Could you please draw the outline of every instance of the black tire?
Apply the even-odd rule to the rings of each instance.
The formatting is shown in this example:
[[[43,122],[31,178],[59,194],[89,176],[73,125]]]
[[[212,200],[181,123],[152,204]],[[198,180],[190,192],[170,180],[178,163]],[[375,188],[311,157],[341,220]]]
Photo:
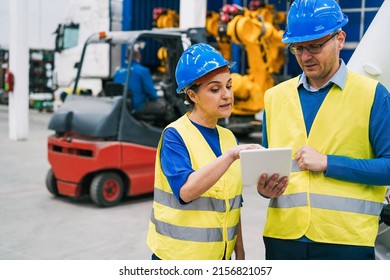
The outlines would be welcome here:
[[[59,196],[59,194],[57,186],[57,179],[56,179],[54,174],[51,168],[50,168],[47,173],[46,178],[46,186],[49,192],[55,196]]]
[[[93,179],[91,183],[90,191],[90,195],[93,202],[97,205],[101,207],[109,207],[117,205],[122,199],[124,192],[124,184],[122,178],[117,174],[113,172],[104,172],[96,175]]]

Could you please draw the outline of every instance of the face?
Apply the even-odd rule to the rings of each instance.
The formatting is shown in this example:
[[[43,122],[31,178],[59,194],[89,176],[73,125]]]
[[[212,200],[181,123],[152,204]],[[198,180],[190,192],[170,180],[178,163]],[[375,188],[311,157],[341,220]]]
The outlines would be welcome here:
[[[345,40],[345,32],[341,31],[322,46],[322,50],[317,54],[312,54],[304,48],[301,55],[295,55],[298,62],[300,66],[307,76],[309,84],[315,88],[319,88],[322,86],[335,74],[339,67],[339,55],[340,51],[343,47]],[[301,43],[294,43],[294,46],[299,47],[301,46],[306,47],[309,45],[317,44],[321,44],[331,37],[331,35],[315,40]]]
[[[194,108],[191,113],[192,117],[196,118],[199,124],[206,126],[212,126],[216,124],[219,118],[229,117],[231,114],[234,98],[232,87],[232,80],[229,71],[225,71],[215,74],[217,75],[210,75],[206,80],[201,83],[197,92],[190,90],[187,93],[189,97],[194,103]]]

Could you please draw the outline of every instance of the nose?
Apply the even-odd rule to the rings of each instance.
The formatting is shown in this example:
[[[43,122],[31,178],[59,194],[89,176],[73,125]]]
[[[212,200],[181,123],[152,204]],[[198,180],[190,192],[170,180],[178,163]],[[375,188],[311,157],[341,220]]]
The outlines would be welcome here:
[[[222,98],[228,99],[232,97],[233,96],[232,89],[232,88],[223,87],[222,94]]]
[[[312,56],[312,54],[305,48],[303,48],[302,53],[300,56],[302,60],[310,59]]]

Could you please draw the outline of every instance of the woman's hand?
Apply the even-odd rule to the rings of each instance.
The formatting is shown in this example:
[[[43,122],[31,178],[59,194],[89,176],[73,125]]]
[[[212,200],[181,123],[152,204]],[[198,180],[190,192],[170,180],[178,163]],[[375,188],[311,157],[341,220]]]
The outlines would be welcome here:
[[[232,157],[233,161],[239,159],[240,155],[239,156],[240,151],[244,150],[261,149],[265,149],[260,144],[256,144],[252,143],[253,144],[241,144],[234,147],[228,150],[229,155]]]
[[[265,197],[270,198],[276,198],[282,195],[286,189],[288,184],[288,178],[285,176],[279,179],[279,174],[276,173],[269,177],[266,173],[265,173],[260,176],[257,186],[258,193]]]

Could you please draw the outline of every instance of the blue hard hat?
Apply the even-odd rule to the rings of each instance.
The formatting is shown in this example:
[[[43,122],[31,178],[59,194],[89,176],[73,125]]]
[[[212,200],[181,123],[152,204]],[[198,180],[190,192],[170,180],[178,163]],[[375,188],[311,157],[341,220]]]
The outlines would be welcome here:
[[[175,75],[176,77],[176,81],[178,86],[176,90],[177,94],[185,93],[186,89],[192,85],[196,80],[212,71],[227,65],[230,68],[235,64],[228,61],[223,57],[221,53],[208,44],[199,43],[191,46],[183,52],[176,67]]]
[[[288,13],[287,20],[287,27],[282,38],[282,42],[287,43],[291,43],[304,42],[318,39],[323,37],[336,31],[348,22],[348,17],[344,14],[343,14],[339,5],[335,0],[295,0],[292,4]]]

